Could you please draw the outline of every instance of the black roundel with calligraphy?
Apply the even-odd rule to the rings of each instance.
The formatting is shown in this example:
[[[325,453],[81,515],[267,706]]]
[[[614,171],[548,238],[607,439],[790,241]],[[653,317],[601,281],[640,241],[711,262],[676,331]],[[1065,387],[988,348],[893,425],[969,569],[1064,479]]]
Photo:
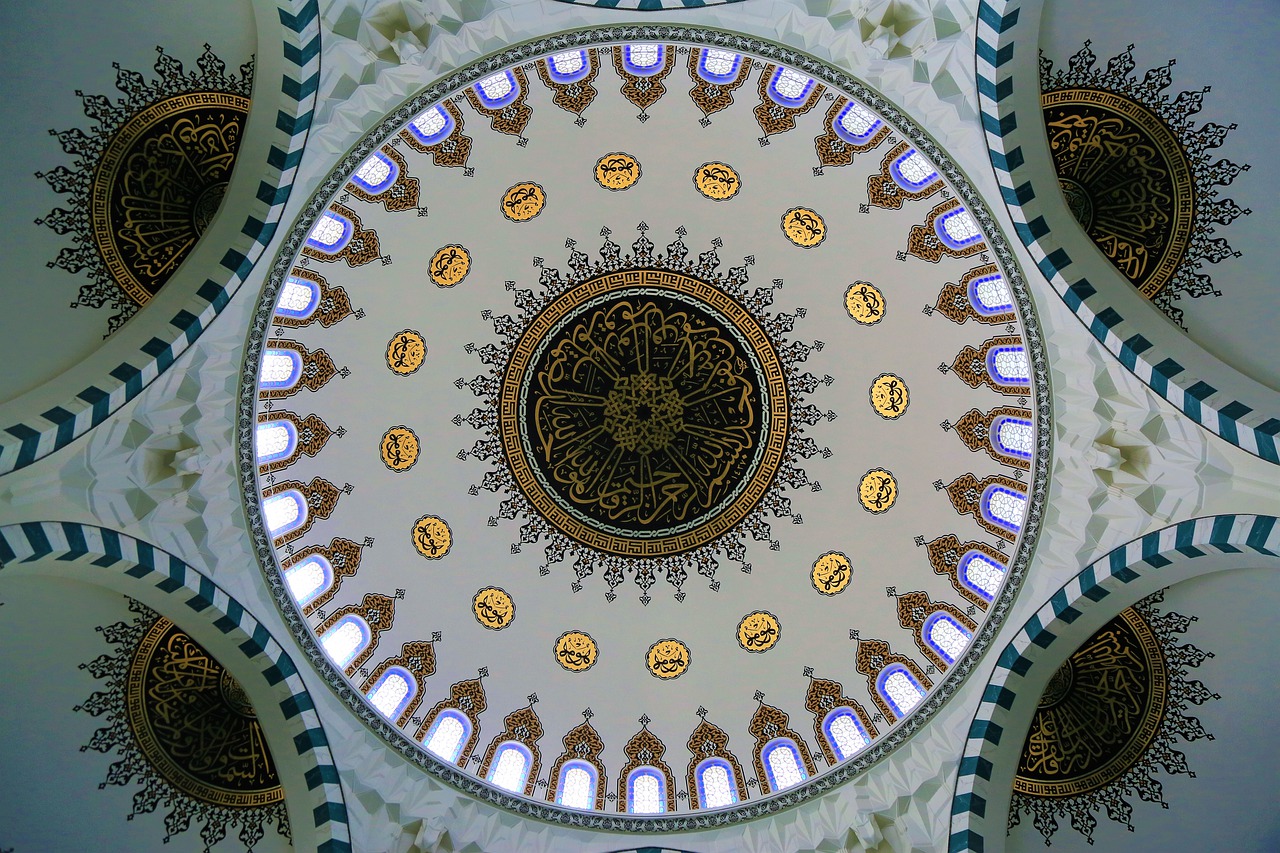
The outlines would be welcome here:
[[[522,338],[504,376],[500,411],[504,447],[525,497],[564,534],[601,550],[627,556],[660,556],[692,549],[725,533],[757,505],[781,463],[787,428],[787,397],[783,371],[771,344],[749,313],[720,290],[697,279],[672,271],[643,269],[609,274],[583,283],[549,305]]]

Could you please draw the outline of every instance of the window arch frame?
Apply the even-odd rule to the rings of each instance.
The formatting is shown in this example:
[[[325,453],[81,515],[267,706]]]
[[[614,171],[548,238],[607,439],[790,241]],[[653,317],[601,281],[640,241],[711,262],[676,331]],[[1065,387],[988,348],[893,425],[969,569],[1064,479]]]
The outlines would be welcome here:
[[[319,284],[303,276],[290,274],[286,279],[285,285],[281,287],[281,291],[277,299],[274,314],[296,320],[304,320],[310,317],[318,308],[321,298],[321,292]],[[297,309],[281,307],[280,302],[290,285],[304,287],[310,291],[310,297],[308,305],[302,309]]]
[[[255,426],[255,457],[258,465],[263,466],[288,459],[296,454],[298,449],[298,430],[290,418],[286,417],[277,418],[258,422]],[[283,450],[259,456],[257,442],[258,436],[265,431],[283,428],[288,435],[286,444]]]
[[[462,761],[466,751],[466,745],[473,736],[474,732],[474,727],[469,717],[464,713],[454,708],[443,708],[434,716],[420,740],[423,747],[431,756],[444,763],[456,766]],[[458,739],[455,753],[452,758],[441,755],[430,747],[430,743],[444,720],[454,720],[462,725],[462,734]]]
[[[770,793],[776,793],[790,789],[807,781],[810,776],[799,747],[793,737],[775,737],[767,742],[760,752],[761,762],[765,770]],[[787,748],[793,757],[796,769],[800,775],[800,780],[794,784],[779,788],[770,759],[773,753],[780,748]]]
[[[875,686],[877,692],[899,720],[903,719],[915,710],[925,699],[928,692],[910,669],[901,663],[895,661],[885,666],[876,677]],[[900,708],[897,703],[889,694],[885,686],[889,678],[896,673],[900,673],[906,676],[919,695],[919,700],[905,711]]]
[[[661,43],[640,42],[633,45],[629,43],[621,46],[621,50],[624,68],[627,73],[639,77],[648,77],[657,75],[663,72],[666,67],[668,59],[667,50],[672,46]],[[652,47],[657,47],[655,62],[651,65],[643,66],[635,64],[631,59],[633,47]]]
[[[309,507],[306,498],[298,489],[290,488],[264,498],[262,504],[262,516],[269,535],[274,539],[286,536],[306,526],[309,518]],[[279,528],[272,528],[267,524],[268,514],[268,506],[286,499],[292,499],[297,507],[297,516]]]
[[[945,662],[947,667],[954,665],[959,656],[954,658],[939,645],[932,637],[932,629],[938,622],[947,621],[961,633],[967,636],[966,648],[972,642],[973,633],[953,616],[944,610],[936,610],[925,619],[921,627],[921,636],[929,648]]]
[[[365,695],[371,705],[386,719],[394,725],[413,701],[419,690],[417,677],[405,667],[396,664],[389,667],[379,676],[374,686],[367,691]],[[386,713],[375,704],[373,697],[393,675],[403,679],[408,688],[405,694],[398,702],[392,713]]]
[[[694,776],[697,792],[699,809],[715,809],[731,807],[741,802],[740,784],[733,765],[725,758],[718,756],[711,756],[699,762],[695,767]],[[703,774],[713,767],[721,768],[726,771],[731,798],[730,802],[726,804],[713,806],[708,806],[706,791]]]
[[[285,584],[294,600],[298,606],[304,608],[333,587],[334,579],[334,572],[331,562],[322,554],[317,553],[309,555],[295,564],[283,570]],[[321,585],[312,591],[304,598],[298,598],[289,580],[291,573],[300,571],[307,564],[314,561],[319,564],[323,577]]]
[[[598,794],[601,776],[599,770],[589,761],[574,758],[566,761],[560,766],[555,789],[554,802],[561,807],[579,810],[594,811],[599,798]],[[588,804],[584,806],[568,805],[562,801],[565,786],[569,772],[575,769],[584,771],[588,774],[589,782]]]
[[[666,814],[668,805],[668,783],[667,774],[660,769],[652,765],[645,764],[634,768],[627,775],[625,782],[626,810],[627,814]],[[642,776],[654,777],[658,783],[658,802],[661,808],[655,812],[640,812],[635,810],[635,782]]]
[[[348,613],[341,617],[318,638],[325,655],[338,667],[344,669],[360,657],[363,652],[371,647],[373,635],[372,629],[362,617],[354,613]],[[330,656],[329,648],[324,644],[324,638],[339,630],[346,624],[355,624],[360,631],[362,638],[361,643],[355,647],[348,655],[345,660],[339,661]]]
[[[457,126],[457,121],[450,112],[443,104],[439,104],[420,113],[409,122],[406,128],[418,142],[424,146],[433,146],[444,141],[453,133]],[[417,122],[430,112],[436,112],[445,119],[442,127],[433,134],[428,135],[418,127]]]
[[[485,781],[503,790],[516,795],[524,795],[528,785],[531,772],[534,766],[534,756],[529,747],[525,744],[513,739],[509,739],[500,743],[495,749],[487,771],[485,775]],[[502,760],[505,753],[511,750],[518,752],[523,760],[524,764],[522,773],[518,787],[508,787],[497,782],[493,777],[501,770]]]
[[[259,389],[263,391],[288,390],[296,387],[301,378],[303,369],[303,359],[301,353],[294,349],[286,347],[267,347],[264,352],[258,378]],[[266,367],[268,359],[274,357],[287,357],[291,363],[291,372],[287,378],[280,380],[268,380],[263,377],[263,372]]]
[[[399,177],[399,167],[389,156],[375,148],[351,176],[351,182],[370,196],[377,196],[389,189]],[[378,184],[371,184],[360,177],[359,173],[370,160],[376,158],[389,168],[387,174]]]
[[[346,248],[354,234],[354,223],[347,217],[340,213],[326,208],[308,233],[305,242],[307,246],[324,255],[337,256]],[[326,219],[339,222],[342,226],[342,233],[337,241],[331,244],[324,243],[313,237],[314,231],[318,228],[321,221]]]
[[[783,65],[777,65],[772,73],[766,86],[767,96],[778,105],[788,109],[797,109],[802,108],[813,94],[816,88],[820,85],[816,79],[797,70]],[[785,95],[777,89],[777,84],[787,72],[808,79],[799,95],[792,97]]]
[[[977,549],[971,548],[964,553],[959,562],[957,569],[957,575],[963,585],[986,602],[993,602],[999,590],[999,584],[1003,583],[1007,571],[1006,567],[1001,565],[987,554]],[[980,586],[969,578],[968,567],[973,560],[980,560],[996,569],[1001,575],[1001,579],[994,593],[989,594]]]
[[[840,705],[829,711],[823,719],[821,725],[822,732],[838,762],[845,761],[869,747],[873,740],[872,736],[863,723],[853,708],[847,705]],[[847,716],[852,719],[857,730],[864,741],[863,745],[855,751],[845,755],[831,731],[831,725],[839,717]]]

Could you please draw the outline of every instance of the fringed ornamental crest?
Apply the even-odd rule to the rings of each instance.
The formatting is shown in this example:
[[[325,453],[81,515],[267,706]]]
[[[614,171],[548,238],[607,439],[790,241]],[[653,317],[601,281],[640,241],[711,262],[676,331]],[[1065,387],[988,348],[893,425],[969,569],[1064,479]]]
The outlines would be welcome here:
[[[88,130],[51,131],[74,161],[71,167],[61,166],[37,176],[68,197],[68,208],[57,208],[36,222],[71,238],[72,244],[47,265],[90,277],[71,306],[106,307],[115,312],[108,321],[109,336],[159,291],[189,254],[220,207],[240,145],[249,108],[253,74],[253,59],[241,66],[239,75],[227,75],[225,63],[207,46],[197,61],[198,71],[186,72],[182,64],[159,47],[154,80],[116,65],[116,86],[124,97],[115,99],[78,92],[86,115],[98,125]]]
[[[1088,640],[1055,672],[1045,689],[1021,753],[1009,813],[1010,829],[1027,813],[1048,844],[1064,818],[1092,844],[1099,810],[1132,832],[1132,796],[1167,807],[1157,775],[1162,766],[1166,772],[1194,776],[1183,753],[1174,748],[1175,742],[1214,738],[1187,712],[1190,706],[1221,697],[1187,674],[1212,655],[1178,639],[1197,618],[1158,610],[1165,591],[1160,591],[1119,614]]]
[[[129,818],[167,808],[164,842],[198,824],[205,852],[225,838],[229,828],[239,827],[238,840],[248,850],[264,837],[264,826],[273,823],[281,836],[290,836],[282,786],[254,710],[241,686],[213,657],[173,623],[133,600],[128,608],[138,615],[130,622],[120,622],[98,629],[115,650],[81,666],[106,685],[77,708],[107,722],[82,749],[118,755],[101,786],[139,784],[143,787],[135,793]]]
[[[1140,81],[1134,74],[1133,44],[1098,70],[1089,41],[1070,59],[1066,70],[1054,71],[1052,61],[1040,56],[1043,116],[1060,188],[1073,215],[1107,259],[1143,294],[1183,328],[1184,312],[1173,304],[1184,296],[1221,295],[1208,276],[1200,271],[1203,264],[1240,256],[1221,238],[1214,238],[1215,225],[1226,225],[1251,211],[1217,195],[1249,166],[1210,156],[1235,126],[1209,123],[1197,128],[1189,117],[1200,111],[1207,88],[1183,92],[1172,98],[1162,92],[1171,85],[1173,60],[1147,72]]]

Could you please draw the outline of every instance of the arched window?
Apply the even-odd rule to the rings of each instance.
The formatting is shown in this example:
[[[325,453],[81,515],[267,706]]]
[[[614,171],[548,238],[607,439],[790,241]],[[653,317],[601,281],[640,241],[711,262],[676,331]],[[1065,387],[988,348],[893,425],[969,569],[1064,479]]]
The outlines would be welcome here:
[[[703,48],[698,62],[697,71],[700,77],[707,82],[716,85],[722,85],[730,83],[736,79],[744,59],[740,54],[730,51],[711,48]]]
[[[487,777],[488,781],[497,786],[515,793],[523,793],[532,762],[532,755],[526,746],[513,741],[507,741],[500,745],[496,752]]]
[[[1001,416],[994,421],[991,429],[992,439],[998,451],[1007,455],[1030,460],[1034,445],[1033,423],[1028,419],[1005,416]]]
[[[1019,532],[1026,512],[1027,499],[1024,494],[999,486],[991,485],[984,490],[980,505],[983,516],[989,521],[1013,533]]]
[[[360,653],[370,643],[370,631],[368,625],[358,616],[350,614],[341,619],[320,637],[320,642],[328,657],[339,667],[344,667]]]
[[[552,80],[559,84],[570,84],[585,78],[592,70],[586,50],[572,50],[555,54],[546,58],[547,69]]]
[[[347,218],[333,211],[326,210],[312,228],[306,242],[312,247],[327,254],[338,254],[350,240],[353,233],[353,225]]]
[[[779,738],[767,743],[761,753],[771,791],[775,792],[787,789],[803,782],[808,775],[802,762],[799,750],[795,742],[789,738]]]
[[[276,305],[276,313],[290,318],[305,319],[313,313],[319,302],[320,296],[320,288],[316,283],[304,278],[293,276],[289,276],[283,284]]]
[[[1004,578],[1005,570],[1003,566],[988,556],[978,551],[968,551],[961,559],[958,571],[959,578],[964,585],[987,601],[993,600]]]
[[[407,129],[422,145],[429,146],[438,144],[448,137],[454,130],[456,123],[453,117],[443,106],[438,105],[421,113],[410,122]]]
[[[457,763],[463,748],[472,730],[471,722],[466,716],[452,709],[445,709],[439,713],[429,729],[423,741],[427,750],[447,763]]]
[[[913,148],[893,161],[890,165],[890,173],[896,183],[904,189],[912,192],[920,190],[938,178],[938,173],[919,151]]]
[[[641,767],[632,771],[628,776],[626,784],[627,790],[627,811],[636,814],[660,814],[666,812],[666,781],[664,775],[653,767]]]
[[[924,699],[926,692],[917,679],[902,664],[891,664],[882,671],[875,682],[877,690],[899,718],[904,717]]]
[[[309,603],[317,596],[328,589],[333,584],[333,569],[324,556],[314,555],[285,570],[285,580],[292,596],[299,605],[304,606]]]
[[[518,82],[513,72],[509,71],[503,71],[485,78],[474,84],[474,91],[485,108],[490,109],[502,109],[517,100],[521,94]]]
[[[709,758],[698,764],[695,772],[699,803],[702,808],[720,808],[738,803],[737,783],[732,766],[723,758]]]
[[[299,353],[291,349],[274,349],[268,348],[264,354],[260,374],[260,388],[265,389],[285,389],[293,387],[301,376],[302,368],[302,359]]]
[[[393,666],[383,673],[373,688],[367,695],[372,705],[388,720],[395,721],[417,692],[417,680],[411,673],[399,666]]]
[[[388,189],[395,181],[398,176],[398,167],[393,161],[379,151],[374,151],[361,165],[351,178],[354,183],[370,195],[376,195]]]
[[[595,803],[598,781],[598,775],[595,767],[587,762],[579,761],[569,761],[562,764],[557,785],[556,804],[577,809],[592,809]]]
[[[980,240],[982,236],[975,219],[965,208],[959,207],[941,216],[935,223],[935,231],[943,242],[953,250],[960,250]]]
[[[869,733],[852,710],[847,707],[838,707],[827,714],[821,727],[839,762],[846,760],[869,745],[871,741]]]
[[[262,508],[265,524],[273,537],[283,535],[302,526],[307,520],[306,502],[301,493],[294,489],[290,489],[267,498],[263,501]]]
[[[972,639],[972,633],[949,614],[940,611],[932,614],[925,622],[922,629],[922,634],[929,646],[949,664],[954,664]]]
[[[778,67],[774,72],[768,84],[767,91],[772,100],[784,107],[797,108],[802,106],[816,85],[816,81],[790,68]]]
[[[1005,313],[1011,310],[1013,306],[1012,294],[1000,273],[990,275],[978,277],[969,283],[969,294],[971,302],[979,314],[986,315]]]
[[[289,457],[295,451],[297,440],[297,432],[292,422],[286,419],[257,424],[255,432],[255,451],[258,464],[265,464]]]
[[[623,64],[628,73],[639,76],[650,76],[661,71],[664,65],[666,46],[659,44],[632,44],[623,46]]]
[[[1025,385],[1030,383],[1030,368],[1025,349],[1021,346],[1000,346],[990,348],[987,357],[987,369],[995,383],[1003,385]]]
[[[841,110],[833,124],[833,129],[839,137],[849,144],[859,146],[867,143],[883,127],[883,122],[869,110],[855,102],[851,101]]]

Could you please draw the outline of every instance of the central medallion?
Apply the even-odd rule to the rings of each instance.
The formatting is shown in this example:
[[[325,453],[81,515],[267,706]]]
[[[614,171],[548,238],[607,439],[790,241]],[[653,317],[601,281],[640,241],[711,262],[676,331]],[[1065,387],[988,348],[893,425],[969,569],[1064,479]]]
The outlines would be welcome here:
[[[719,289],[693,277],[669,270],[641,269],[606,274],[570,289],[541,312],[518,342],[503,378],[499,416],[504,450],[519,487],[534,508],[564,534],[585,545],[619,556],[657,557],[685,552],[722,536],[758,504],[782,462],[788,418],[784,371],[767,337],[749,313]]]

